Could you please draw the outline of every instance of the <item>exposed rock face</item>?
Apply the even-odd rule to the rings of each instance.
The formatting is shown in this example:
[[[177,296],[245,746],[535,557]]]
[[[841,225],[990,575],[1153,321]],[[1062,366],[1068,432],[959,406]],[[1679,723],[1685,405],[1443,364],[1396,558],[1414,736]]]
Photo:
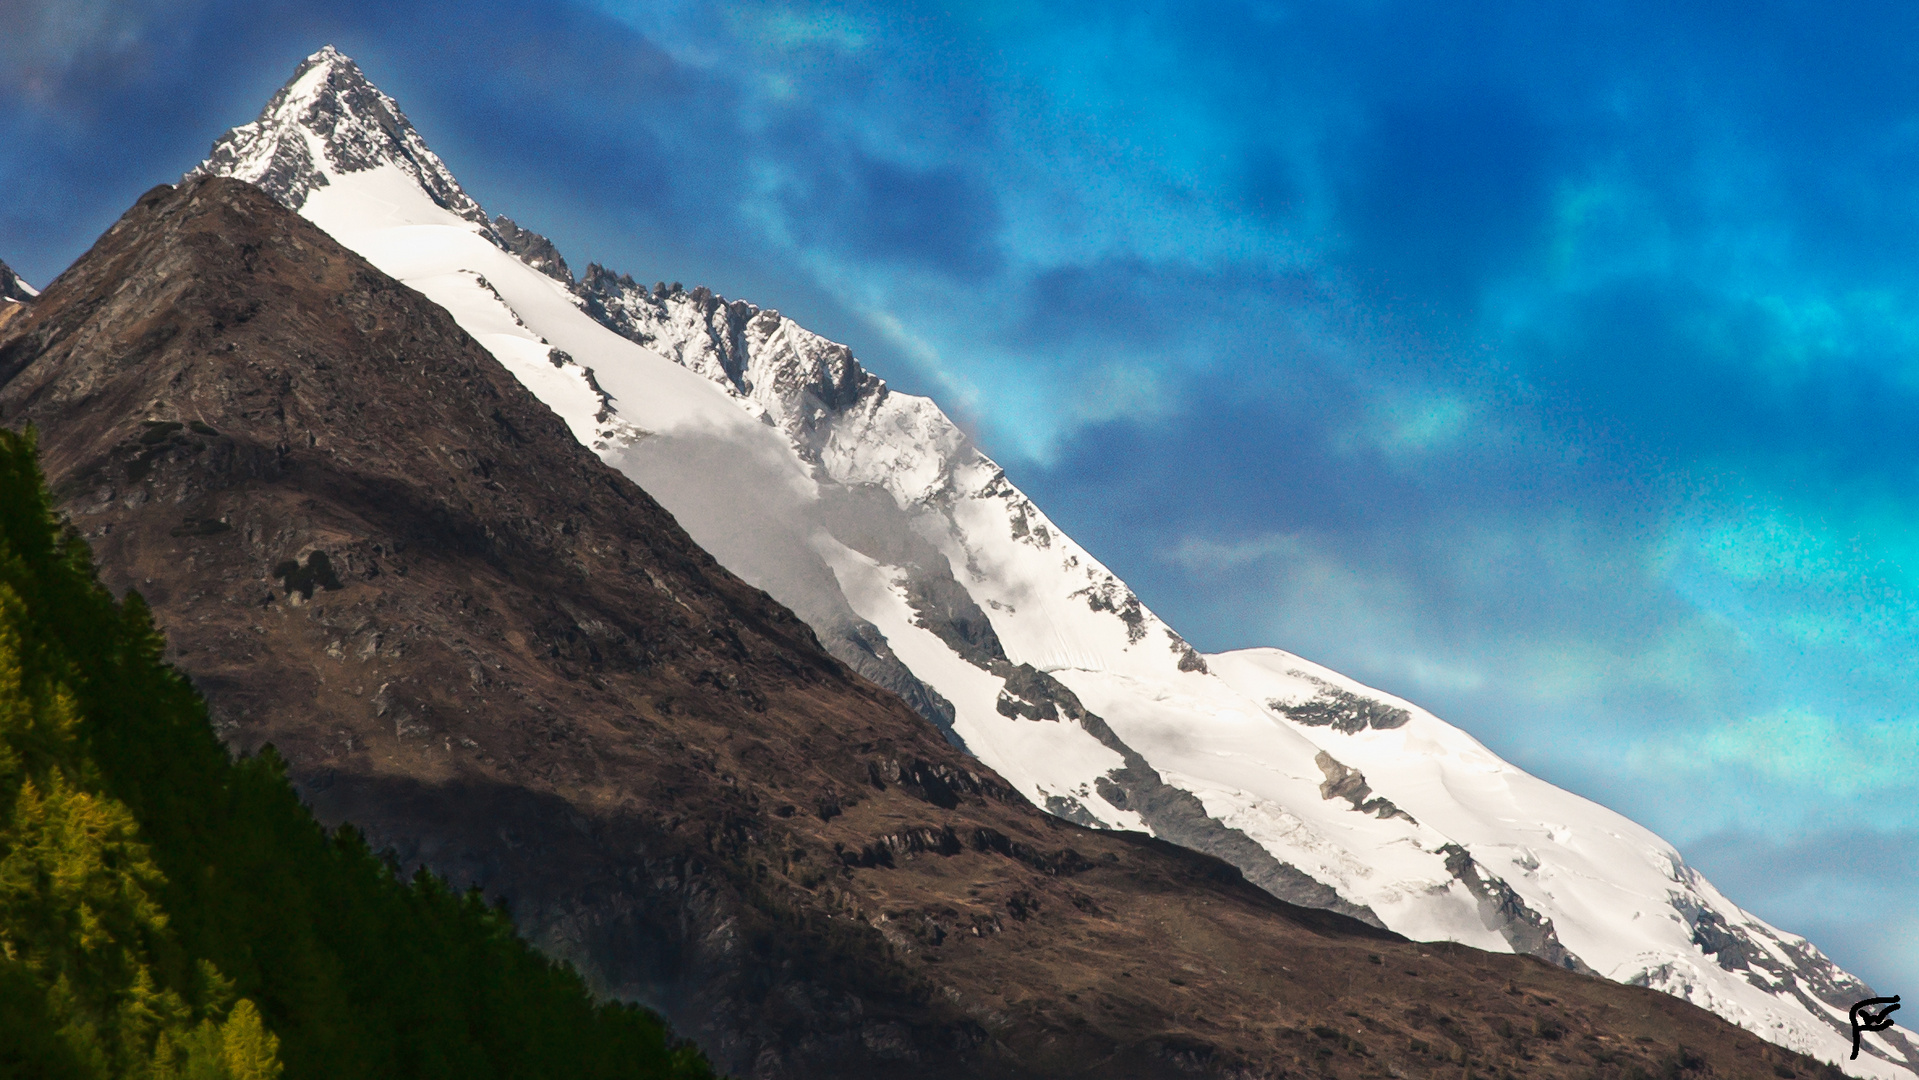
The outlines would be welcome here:
[[[504,215],[495,215],[491,224],[503,248],[534,268],[569,286],[574,284],[573,276],[560,252],[547,237],[522,227]]]
[[[1341,688],[1322,682],[1319,696],[1297,704],[1287,704],[1276,700],[1268,703],[1268,707],[1296,723],[1314,727],[1325,726],[1346,734],[1351,734],[1368,729],[1387,730],[1403,726],[1411,719],[1407,710],[1368,700]]]
[[[596,264],[590,265],[577,290],[587,311],[605,326],[705,376],[728,385],[753,404],[755,411],[791,435],[802,455],[818,465],[840,414],[856,405],[879,404],[889,392],[882,380],[865,370],[846,346],[816,335],[772,309],[763,309],[744,301],[728,301],[701,285],[691,290],[647,289],[628,276],[617,275]]]
[[[1527,953],[1572,971],[1595,975],[1590,967],[1563,946],[1551,921],[1530,908],[1505,881],[1486,875],[1470,854],[1457,845],[1449,845],[1441,851],[1447,856],[1449,870],[1479,898],[1487,925],[1497,926],[1517,952]]]
[[[354,820],[398,856],[508,901],[528,935],[581,967],[600,990],[659,1006],[731,1071],[756,1077],[1325,1076],[1442,1076],[1520,1066],[1529,1076],[1585,1076],[1601,1061],[1679,1076],[1762,1077],[1817,1068],[1672,997],[1566,973],[1529,958],[1407,942],[1347,918],[1277,902],[1220,861],[1135,835],[1084,830],[1035,810],[901,703],[830,659],[796,617],[712,562],[646,494],[600,462],[447,315],[246,184],[216,178],[151,192],[48,292],[0,331],[0,417],[39,429],[47,474],[114,585],[143,591],[231,746],[247,751],[272,741],[323,821]]]
[[[1323,799],[1345,799],[1358,811],[1382,818],[1400,817],[1410,821],[1414,819],[1387,799],[1374,796],[1362,773],[1339,762],[1328,753],[1321,751],[1316,757],[1316,762],[1326,778],[1319,787]]]

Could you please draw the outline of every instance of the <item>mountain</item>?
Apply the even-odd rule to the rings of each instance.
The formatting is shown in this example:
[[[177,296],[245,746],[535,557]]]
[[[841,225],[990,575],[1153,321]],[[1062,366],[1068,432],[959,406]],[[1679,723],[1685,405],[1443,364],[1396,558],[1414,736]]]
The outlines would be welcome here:
[[[387,96],[330,46],[308,58],[255,122],[228,132],[194,174],[246,179],[446,309],[590,448],[656,498],[722,564],[799,614],[833,656],[893,692],[1037,805],[1084,826],[1143,831],[1226,860],[1276,897],[1347,914],[1413,938],[1515,952],[1688,999],[1780,1044],[1835,1060],[1850,1051],[1845,1008],[1872,991],[1800,937],[1775,929],[1727,900],[1660,838],[1622,816],[1529,776],[1423,709],[1276,649],[1202,656],[1089,553],[1065,535],[930,400],[894,392],[850,353],[768,308],[589,267],[576,282],[549,241],[480,209]],[[1896,1033],[1847,1066],[1861,1075],[1912,1076],[1919,1054]]]
[[[350,820],[405,873],[424,867],[506,904],[520,930],[606,995],[655,1005],[726,1070],[752,1077],[1050,1077],[1513,1076],[1756,1080],[1840,1075],[1671,996],[1574,974],[1532,958],[1414,942],[1347,917],[1279,902],[1221,861],[1136,833],[1091,829],[1043,813],[901,702],[830,657],[796,616],[719,565],[647,493],[601,461],[446,311],[245,183],[209,177],[151,191],[0,333],[0,418],[39,430],[48,483],[115,592],[137,586],[228,746],[245,753],[275,746],[296,789],[328,828]],[[204,810],[154,770],[160,747],[131,739],[120,759],[178,830]],[[281,912],[271,903],[249,915],[269,927]]]

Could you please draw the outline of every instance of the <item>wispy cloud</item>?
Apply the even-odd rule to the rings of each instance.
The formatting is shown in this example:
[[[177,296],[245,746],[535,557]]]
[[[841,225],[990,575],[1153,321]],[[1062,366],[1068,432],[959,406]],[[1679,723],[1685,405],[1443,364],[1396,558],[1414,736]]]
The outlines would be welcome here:
[[[1634,761],[1649,774],[1687,777],[1696,784],[1703,777],[1742,775],[1759,777],[1824,811],[1841,804],[1877,804],[1878,810],[1866,818],[1874,828],[1890,828],[1896,823],[1919,826],[1919,811],[1911,810],[1911,797],[1919,788],[1919,717],[1846,722],[1804,707],[1784,707],[1765,714],[1718,724],[1705,729],[1665,733],[1631,750]]]
[[[198,3],[174,4],[153,0],[0,0],[0,24],[7,28],[0,36],[0,87],[32,100],[50,99],[75,67],[127,56],[140,50],[156,27],[164,30],[172,20],[191,16]]]

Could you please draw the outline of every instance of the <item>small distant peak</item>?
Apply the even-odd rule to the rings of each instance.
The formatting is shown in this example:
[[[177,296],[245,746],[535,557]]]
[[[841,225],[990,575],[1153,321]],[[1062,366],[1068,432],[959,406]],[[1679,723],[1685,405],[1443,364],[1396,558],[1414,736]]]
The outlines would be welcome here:
[[[36,297],[38,292],[3,262],[0,262],[0,304],[28,301]]]

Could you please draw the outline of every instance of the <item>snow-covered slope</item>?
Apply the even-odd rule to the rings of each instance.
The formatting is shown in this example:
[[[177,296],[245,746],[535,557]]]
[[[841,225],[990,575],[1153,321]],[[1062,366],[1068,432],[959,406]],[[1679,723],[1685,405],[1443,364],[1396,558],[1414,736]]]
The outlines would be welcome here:
[[[1092,826],[1143,830],[1226,859],[1281,898],[1344,911],[1416,938],[1532,953],[1560,965],[1681,995],[1779,1043],[1839,1062],[1850,1049],[1844,1009],[1871,992],[1808,944],[1745,913],[1686,865],[1668,843],[1619,815],[1523,773],[1427,712],[1276,649],[1201,656],[1093,556],[1059,531],[930,400],[893,392],[848,352],[769,309],[590,269],[578,283],[546,239],[481,210],[398,110],[331,47],[309,58],[256,122],[229,132],[197,172],[231,174],[258,184],[376,264],[441,304],[598,452],[656,496],[715,558],[797,611],[837,656],[902,695],[933,722],[1051,812]],[[1855,1074],[1912,1078],[1919,1059],[1902,1035],[1872,1035]]]

